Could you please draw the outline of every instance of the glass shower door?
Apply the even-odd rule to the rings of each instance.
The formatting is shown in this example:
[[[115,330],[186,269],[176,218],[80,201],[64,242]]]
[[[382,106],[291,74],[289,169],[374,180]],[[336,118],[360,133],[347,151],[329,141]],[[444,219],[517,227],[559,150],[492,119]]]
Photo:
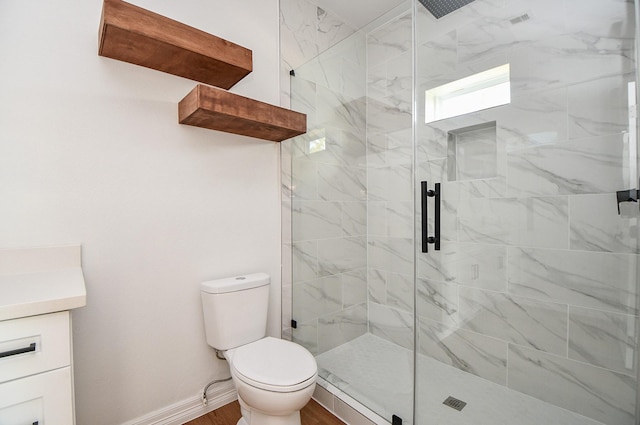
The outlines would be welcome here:
[[[292,263],[292,339],[309,349],[316,357],[321,385],[331,389],[343,399],[360,403],[361,409],[391,423],[395,414],[405,424],[413,423],[414,333],[414,272],[412,96],[412,14],[409,0],[405,1],[387,14],[362,28],[343,41],[296,69],[291,79],[292,108],[308,115],[308,134],[290,140],[291,159]]]
[[[629,425],[636,424],[638,291],[638,203],[630,201],[638,189],[635,107],[635,20],[633,3],[619,0],[477,0],[438,19],[420,3],[415,1],[416,41],[416,239],[422,241],[422,199],[428,212],[426,253],[417,242],[416,314],[417,338],[415,414],[416,424],[584,424]],[[440,205],[439,226],[435,224],[436,206]],[[426,191],[418,190],[427,181]]]

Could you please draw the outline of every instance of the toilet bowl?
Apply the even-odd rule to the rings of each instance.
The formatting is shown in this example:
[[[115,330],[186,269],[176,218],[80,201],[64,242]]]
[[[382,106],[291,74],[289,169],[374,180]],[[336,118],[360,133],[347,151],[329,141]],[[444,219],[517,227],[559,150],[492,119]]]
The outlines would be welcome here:
[[[314,391],[317,374],[317,367],[314,357],[304,348],[291,342],[270,337],[266,337],[258,341],[224,352],[225,357],[229,362],[232,378],[237,390],[243,416],[237,425],[300,425],[299,411],[310,399]]]
[[[314,391],[317,374],[317,366],[314,356],[303,347],[292,342],[266,336],[267,311],[270,277],[262,272],[249,275],[204,282],[200,285],[207,343],[225,356],[229,364],[233,382],[237,391],[242,414],[238,425],[300,425],[300,409],[309,402]]]

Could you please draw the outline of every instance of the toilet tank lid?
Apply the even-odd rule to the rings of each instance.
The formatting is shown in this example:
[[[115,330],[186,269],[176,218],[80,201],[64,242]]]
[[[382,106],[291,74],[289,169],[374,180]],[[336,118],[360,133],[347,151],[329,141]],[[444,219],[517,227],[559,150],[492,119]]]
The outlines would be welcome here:
[[[234,292],[258,287],[270,284],[270,276],[265,273],[254,273],[245,275],[207,281],[201,283],[201,290],[207,293],[216,294]]]

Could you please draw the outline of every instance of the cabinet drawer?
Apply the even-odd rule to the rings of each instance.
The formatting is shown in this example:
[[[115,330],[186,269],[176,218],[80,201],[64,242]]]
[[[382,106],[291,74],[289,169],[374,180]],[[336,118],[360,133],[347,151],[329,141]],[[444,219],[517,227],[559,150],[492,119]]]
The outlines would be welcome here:
[[[4,321],[0,321],[0,383],[46,371],[70,365],[70,332],[69,311],[55,313]]]
[[[72,405],[72,391],[70,366],[60,369],[0,384],[0,425],[20,425],[37,423],[44,425],[70,425],[74,423]]]

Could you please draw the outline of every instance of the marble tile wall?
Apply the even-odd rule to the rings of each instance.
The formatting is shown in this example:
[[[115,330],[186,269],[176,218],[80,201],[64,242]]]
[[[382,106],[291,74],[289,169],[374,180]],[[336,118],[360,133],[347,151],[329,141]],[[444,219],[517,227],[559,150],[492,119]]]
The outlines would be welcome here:
[[[367,184],[365,129],[365,67],[364,36],[354,33],[322,53],[317,52],[325,47],[321,39],[327,34],[318,37],[316,54],[295,69],[295,76],[291,77],[291,108],[307,114],[308,133],[285,142],[283,146],[283,170],[288,169],[291,174],[283,176],[283,208],[290,208],[282,216],[289,214],[284,244],[291,259],[290,299],[283,301],[283,334],[302,344],[315,354],[319,354],[367,333],[367,212],[366,208]],[[327,15],[318,8],[319,26],[326,23]],[[295,329],[290,328],[291,318],[298,322]],[[286,7],[289,2],[283,2],[282,7]]]
[[[317,245],[310,241],[318,239],[315,235],[306,233],[321,233],[315,227],[320,221],[312,219],[315,213],[328,218],[328,213],[335,213],[345,235],[354,236],[362,235],[366,221],[362,212],[363,203],[310,203],[305,205],[298,203],[294,208],[292,188],[296,188],[296,196],[311,200],[316,199],[319,190],[323,197],[345,188],[337,177],[332,177],[334,170],[330,166],[349,165],[351,160],[361,157],[357,143],[343,143],[344,140],[359,140],[340,128],[323,128],[318,125],[316,98],[318,75],[309,79],[297,79],[295,85],[296,99],[292,105],[290,71],[298,68],[314,59],[354,33],[353,29],[334,14],[321,8],[311,0],[282,0],[280,4],[281,106],[294,109],[308,115],[311,140],[324,139],[329,148],[315,155],[325,157],[323,161],[292,161],[295,149],[293,140],[281,142],[282,254],[282,334],[284,338],[292,339],[291,321],[292,317],[293,275],[293,256],[302,261],[295,265],[295,280],[309,280],[317,275],[317,261],[310,259],[309,255],[317,256]],[[324,73],[324,88],[329,89],[328,78],[334,83],[342,81],[335,64],[346,72],[352,70],[357,73],[358,61],[340,61],[339,55],[332,55],[334,59],[326,58],[318,64],[330,70]],[[304,218],[304,224],[293,220],[294,210]],[[357,179],[348,187],[352,192],[359,190]],[[352,95],[356,95],[359,87],[348,87]],[[331,90],[324,90],[325,97],[331,97]],[[293,240],[294,232],[299,241],[294,247]],[[318,180],[322,175],[324,180],[319,189]],[[300,333],[309,331],[309,326],[304,326]],[[353,290],[348,297],[353,300]],[[346,46],[347,50],[356,46]],[[329,223],[336,225],[330,218]]]
[[[368,199],[367,203],[368,231],[367,265],[368,269],[369,332],[408,349],[414,349],[414,232],[413,187],[412,92],[413,57],[412,40],[412,17],[409,11],[368,32],[366,40],[367,62],[367,177]]]
[[[634,424],[637,385],[638,269],[638,206],[623,205],[619,216],[614,192],[629,187],[627,82],[635,80],[633,3],[622,0],[479,0],[438,21],[419,6],[417,18],[418,111],[417,140],[418,179],[443,182],[443,208],[457,219],[442,221],[443,248],[439,253],[417,254],[418,352],[457,368],[610,425]],[[511,63],[511,104],[423,125],[420,95],[423,91],[504,63]],[[450,134],[464,128],[496,122],[493,144],[483,135],[473,149],[451,153]],[[463,174],[451,173],[447,163],[453,159],[467,168]],[[529,18],[515,24],[510,21],[525,14]],[[473,140],[463,140],[469,147]]]
[[[281,74],[281,106],[289,108],[291,99],[289,71],[295,70],[348,37],[355,32],[353,28],[340,19],[337,15],[320,7],[312,0],[280,0],[280,44],[281,64],[280,68]]]

